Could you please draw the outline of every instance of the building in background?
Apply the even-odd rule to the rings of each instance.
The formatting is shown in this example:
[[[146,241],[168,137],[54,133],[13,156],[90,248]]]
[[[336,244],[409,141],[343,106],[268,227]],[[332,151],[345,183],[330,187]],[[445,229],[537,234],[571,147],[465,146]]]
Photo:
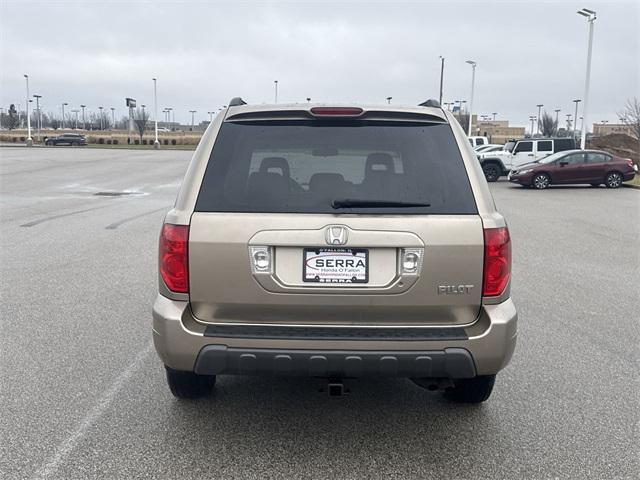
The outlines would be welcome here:
[[[616,124],[606,123],[607,124],[599,123],[593,123],[593,136],[602,136],[612,134],[624,134],[629,136],[633,136],[631,127],[628,125],[620,123]]]

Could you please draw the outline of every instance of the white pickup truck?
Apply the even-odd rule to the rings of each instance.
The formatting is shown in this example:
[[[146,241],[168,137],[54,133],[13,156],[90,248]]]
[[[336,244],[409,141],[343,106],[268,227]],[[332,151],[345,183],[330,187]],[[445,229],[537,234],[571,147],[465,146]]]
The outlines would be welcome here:
[[[574,138],[534,138],[532,139],[512,140],[506,143],[503,150],[499,151],[480,153],[477,156],[482,166],[483,171],[488,182],[494,182],[498,180],[500,176],[506,175],[513,169],[521,165],[536,161],[557,152],[575,149],[576,145]]]

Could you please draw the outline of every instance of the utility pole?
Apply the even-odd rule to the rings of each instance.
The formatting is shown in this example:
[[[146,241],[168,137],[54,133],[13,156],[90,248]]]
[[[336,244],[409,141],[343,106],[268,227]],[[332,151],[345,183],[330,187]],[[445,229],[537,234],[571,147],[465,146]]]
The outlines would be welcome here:
[[[36,107],[38,122],[37,126],[38,136],[38,140],[39,142],[41,137],[42,119],[41,112],[39,104],[39,99],[43,96],[34,94],[33,97],[36,98]]]
[[[26,108],[27,122],[28,134],[26,142],[26,146],[30,147],[34,144],[31,136],[31,132],[30,113],[29,104],[31,101],[29,91],[29,77],[27,74],[23,74],[26,81]]]
[[[64,107],[69,104],[65,102],[63,103],[62,104],[62,128],[64,131],[65,127],[65,116]]]
[[[471,60],[467,60],[466,63],[472,66],[472,77],[471,94],[469,106],[469,117],[468,132],[468,136],[471,136],[472,128],[473,105],[474,97],[475,74],[477,63]]]
[[[158,134],[157,101],[157,78],[153,77],[155,78],[152,78],[154,86],[154,128],[155,132],[154,149],[158,149],[160,145],[158,138]]]
[[[441,56],[439,57],[441,60],[440,83],[439,100],[440,105],[442,105],[443,93],[443,83],[444,69],[445,57]]]
[[[538,109],[537,122],[537,133],[539,134],[541,133],[540,126],[541,108],[545,105],[541,104],[537,104],[539,105],[536,105]]]
[[[596,12],[585,8],[584,8],[577,12],[577,13],[587,18],[589,25],[589,34],[587,58],[584,98],[583,113],[583,118],[587,121],[590,80],[591,67],[592,51],[593,39],[594,23],[596,19]],[[583,121],[581,135],[581,144],[580,148],[584,150],[586,146],[586,131],[585,127],[586,121]]]
[[[578,120],[577,119],[578,117],[578,104],[582,101],[579,99],[574,99],[573,101],[575,104],[575,112],[574,119]],[[573,136],[574,140],[576,138],[576,134],[577,122],[576,120],[574,123]],[[583,149],[584,149],[584,147],[580,147]]]

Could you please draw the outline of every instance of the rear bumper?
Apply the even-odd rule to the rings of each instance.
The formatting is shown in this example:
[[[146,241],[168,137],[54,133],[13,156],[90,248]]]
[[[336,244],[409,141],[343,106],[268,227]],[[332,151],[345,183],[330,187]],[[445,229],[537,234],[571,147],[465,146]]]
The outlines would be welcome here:
[[[507,365],[514,351],[517,335],[517,312],[511,299],[496,305],[484,305],[478,320],[472,325],[465,327],[398,329],[386,327],[244,327],[236,325],[208,326],[196,321],[190,311],[188,302],[171,300],[159,294],[153,306],[153,340],[160,359],[171,368],[206,374],[238,374],[360,377],[365,376],[428,377],[468,378],[478,375],[495,374]]]

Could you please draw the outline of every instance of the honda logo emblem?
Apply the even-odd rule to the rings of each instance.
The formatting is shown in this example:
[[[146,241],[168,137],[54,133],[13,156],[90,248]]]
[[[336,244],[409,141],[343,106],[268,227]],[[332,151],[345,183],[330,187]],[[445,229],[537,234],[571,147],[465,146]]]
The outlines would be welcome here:
[[[326,231],[325,237],[327,244],[332,245],[344,245],[347,243],[348,235],[348,231],[346,227],[342,226],[329,226]]]

